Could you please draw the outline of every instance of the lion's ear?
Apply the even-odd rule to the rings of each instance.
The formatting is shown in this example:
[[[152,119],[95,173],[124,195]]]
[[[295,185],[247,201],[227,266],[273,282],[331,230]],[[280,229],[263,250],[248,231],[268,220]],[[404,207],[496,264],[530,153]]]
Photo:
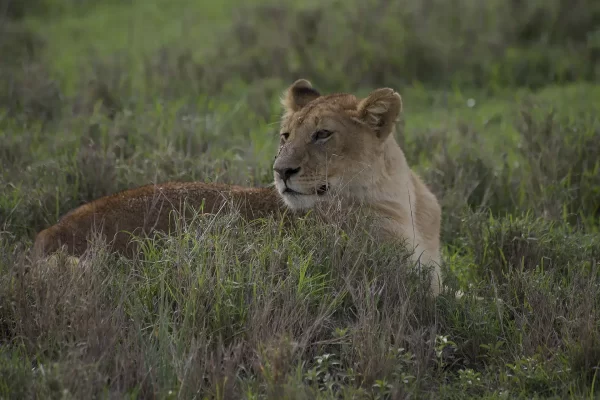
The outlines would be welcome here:
[[[291,112],[295,112],[301,109],[313,100],[321,96],[319,92],[314,89],[309,81],[304,79],[299,79],[290,86],[284,94],[282,101],[282,104],[286,111]]]
[[[378,137],[385,138],[391,133],[395,123],[402,111],[402,103],[401,96],[391,88],[382,88],[373,91],[364,99],[358,104],[358,110],[360,118],[376,132]]]

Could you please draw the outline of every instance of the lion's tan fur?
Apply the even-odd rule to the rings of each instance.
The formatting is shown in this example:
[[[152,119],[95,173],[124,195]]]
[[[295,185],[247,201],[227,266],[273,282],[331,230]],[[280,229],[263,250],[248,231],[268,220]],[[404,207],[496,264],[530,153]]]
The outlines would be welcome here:
[[[65,245],[70,254],[81,255],[86,249],[90,232],[101,227],[102,235],[111,242],[114,250],[130,254],[135,250],[130,243],[130,234],[149,233],[155,230],[168,231],[173,228],[173,210],[181,211],[184,202],[197,209],[203,207],[203,212],[214,213],[229,201],[237,204],[243,215],[252,218],[262,215],[283,212],[286,208],[294,210],[310,209],[320,203],[340,202],[348,210],[357,205],[367,209],[375,216],[376,234],[383,240],[401,240],[413,248],[415,260],[434,266],[433,293],[438,294],[440,290],[440,256],[439,241],[441,210],[435,197],[408,165],[403,152],[394,138],[395,123],[402,110],[402,100],[394,90],[385,88],[376,90],[364,99],[359,99],[349,93],[321,96],[307,80],[298,80],[287,90],[282,101],[284,111],[281,123],[282,140],[274,165],[275,188],[253,188],[201,183],[171,183],[145,186],[95,200],[68,213],[55,225],[39,233],[34,247],[38,254],[48,254]],[[286,180],[282,179],[281,172],[293,170],[293,175]]]

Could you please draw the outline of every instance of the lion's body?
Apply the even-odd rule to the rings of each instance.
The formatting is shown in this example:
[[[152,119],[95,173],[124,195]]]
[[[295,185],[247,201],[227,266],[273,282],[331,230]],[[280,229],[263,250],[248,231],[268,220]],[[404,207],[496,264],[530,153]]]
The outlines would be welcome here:
[[[104,237],[113,240],[114,249],[123,252],[128,250],[129,233],[147,233],[153,230],[169,231],[172,226],[171,210],[179,210],[184,201],[196,208],[203,206],[203,212],[214,213],[228,201],[238,204],[242,214],[250,218],[280,212],[285,208],[293,210],[313,209],[318,204],[341,204],[346,211],[357,205],[370,211],[375,217],[374,234],[382,240],[400,240],[414,250],[414,260],[434,265],[433,294],[440,293],[440,246],[439,242],[441,210],[435,197],[410,168],[393,134],[396,120],[401,113],[402,103],[399,95],[391,89],[378,89],[362,100],[348,94],[321,96],[307,81],[299,80],[289,88],[283,101],[284,113],[281,124],[281,143],[274,165],[275,189],[256,189],[199,183],[174,183],[146,186],[103,198],[82,206],[68,214],[54,226],[40,233],[36,241],[36,248],[46,254],[65,244],[71,253],[80,254],[87,246],[87,237],[93,228],[102,224]]]
[[[112,250],[128,255],[135,251],[134,245],[130,243],[131,235],[149,234],[154,231],[170,232],[174,230],[177,216],[192,210],[213,214],[231,205],[240,211],[241,215],[250,219],[283,211],[284,207],[273,188],[253,188],[196,182],[169,182],[158,185],[147,185],[101,198],[76,208],[62,217],[57,224],[38,233],[33,250],[38,254],[44,255],[54,252],[61,246],[65,246],[69,254],[80,256],[87,249],[89,236],[93,232],[99,232],[110,243]]]
[[[396,166],[405,165],[407,168],[404,173],[390,174],[390,179],[381,182],[380,186],[370,191],[363,203],[372,210],[378,219],[380,232],[385,237],[400,237],[414,252],[414,258],[424,263],[433,263],[439,266],[440,260],[439,239],[441,220],[441,210],[436,198],[423,183],[420,178],[409,169],[399,147],[395,148],[391,142],[388,152],[396,152]]]

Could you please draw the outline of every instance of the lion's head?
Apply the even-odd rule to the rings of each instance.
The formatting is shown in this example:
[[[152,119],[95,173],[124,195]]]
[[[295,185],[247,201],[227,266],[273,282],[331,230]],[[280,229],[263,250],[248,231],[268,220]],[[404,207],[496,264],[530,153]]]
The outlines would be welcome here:
[[[384,149],[396,121],[402,110],[402,102],[399,94],[388,88],[377,89],[361,100],[350,94],[337,94],[322,96],[307,80],[297,80],[285,93],[282,102],[284,109],[280,132],[280,146],[274,165],[275,186],[285,202],[291,209],[309,209],[319,201],[337,194],[344,198],[352,198],[368,190],[370,185],[385,171]]]

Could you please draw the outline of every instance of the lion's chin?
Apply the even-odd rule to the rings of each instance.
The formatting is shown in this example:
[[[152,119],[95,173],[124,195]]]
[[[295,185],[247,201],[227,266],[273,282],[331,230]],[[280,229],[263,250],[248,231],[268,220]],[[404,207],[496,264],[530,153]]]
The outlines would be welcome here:
[[[279,193],[287,207],[293,210],[305,210],[313,208],[319,199],[319,195],[298,194],[290,192]]]
[[[276,178],[274,183],[279,195],[283,200],[287,207],[293,210],[306,210],[312,208],[329,193],[330,186],[326,185],[322,185],[316,188],[306,188],[298,189],[293,186],[289,187],[282,181]]]

